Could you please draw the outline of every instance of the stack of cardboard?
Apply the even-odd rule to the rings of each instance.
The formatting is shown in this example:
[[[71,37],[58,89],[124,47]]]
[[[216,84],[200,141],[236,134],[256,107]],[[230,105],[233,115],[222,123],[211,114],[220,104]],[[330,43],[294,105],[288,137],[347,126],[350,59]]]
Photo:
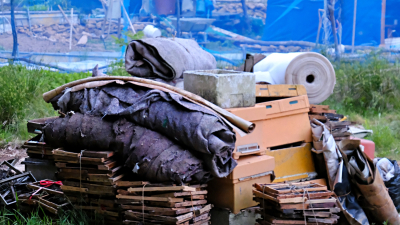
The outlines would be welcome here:
[[[118,190],[117,200],[120,204],[120,208],[124,210],[124,224],[136,224],[143,222],[146,224],[185,224],[202,225],[209,224],[210,218],[210,212],[212,205],[207,203],[207,196],[206,185],[179,186],[163,184],[151,184],[147,182],[137,181],[122,181],[117,182]]]
[[[255,201],[259,202],[262,218],[257,221],[259,225],[269,224],[336,224],[339,218],[337,214],[341,211],[337,206],[337,199],[333,196],[333,192],[327,190],[326,186],[311,182],[301,182],[297,183],[257,184],[253,185],[255,189],[253,192]]]

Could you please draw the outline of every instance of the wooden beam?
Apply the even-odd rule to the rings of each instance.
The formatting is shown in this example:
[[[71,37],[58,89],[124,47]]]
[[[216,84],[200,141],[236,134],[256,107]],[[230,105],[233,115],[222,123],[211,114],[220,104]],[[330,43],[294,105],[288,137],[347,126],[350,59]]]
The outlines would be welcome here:
[[[73,26],[71,22],[72,21],[69,21],[68,17],[66,15],[60,5],[58,5],[58,7],[66,20],[70,25],[71,26],[73,31],[77,34],[77,32]]]

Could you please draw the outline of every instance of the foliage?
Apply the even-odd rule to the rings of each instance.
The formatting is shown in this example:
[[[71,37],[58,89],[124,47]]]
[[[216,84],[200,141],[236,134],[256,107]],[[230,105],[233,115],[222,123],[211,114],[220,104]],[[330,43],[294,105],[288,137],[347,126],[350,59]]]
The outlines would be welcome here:
[[[361,123],[366,129],[370,129],[374,132],[371,136],[367,138],[375,142],[376,150],[376,155],[380,157],[387,157],[398,160],[400,159],[400,118],[399,114],[400,110],[400,73],[400,69],[396,63],[391,63],[381,57],[375,53],[366,56],[364,62],[343,62],[334,64],[336,75],[336,84],[334,92],[323,104],[330,105],[330,108],[336,109],[340,113],[348,116],[351,121],[355,121]]]
[[[46,5],[41,4],[37,5],[29,6],[29,10],[32,11],[47,11],[48,9],[48,7]]]
[[[335,104],[339,103],[345,108],[350,109],[355,112],[362,114],[369,113],[375,114],[384,112],[388,110],[400,110],[400,101],[397,100],[400,98],[400,69],[397,64],[390,64],[387,60],[382,58],[375,54],[371,54],[362,62],[358,62],[335,64],[336,78],[337,83],[335,87],[334,94],[328,99],[327,103]]]
[[[45,103],[42,98],[42,94],[45,92],[72,81],[90,76],[88,73],[71,73],[71,74],[55,72],[47,70],[37,69],[30,70],[23,66],[19,65],[12,66],[5,66],[0,68],[0,142],[6,142],[15,138],[27,138],[28,135],[26,131],[26,120],[56,115],[50,104]]]
[[[145,37],[143,31],[139,31],[135,34],[134,35],[131,31],[123,32],[123,34],[129,38],[128,42],[123,38],[119,38],[113,35],[111,36],[115,41],[115,43],[121,47],[126,46],[128,45],[131,40],[139,40]]]

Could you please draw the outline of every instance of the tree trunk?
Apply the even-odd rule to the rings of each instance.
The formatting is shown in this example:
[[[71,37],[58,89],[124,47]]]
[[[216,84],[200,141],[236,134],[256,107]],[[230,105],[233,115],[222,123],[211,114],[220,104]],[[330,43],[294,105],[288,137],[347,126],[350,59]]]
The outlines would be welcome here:
[[[332,33],[334,38],[335,50],[335,55],[336,55],[335,59],[336,61],[340,61],[340,55],[338,43],[336,32],[335,17],[334,12],[335,4],[335,0],[331,0],[331,2],[328,6],[330,16],[330,20],[332,27]]]
[[[14,0],[10,0],[11,12],[11,25],[12,29],[13,43],[12,60],[12,64],[13,62],[15,57],[17,57],[18,53],[18,44],[16,28],[15,23],[14,6]]]

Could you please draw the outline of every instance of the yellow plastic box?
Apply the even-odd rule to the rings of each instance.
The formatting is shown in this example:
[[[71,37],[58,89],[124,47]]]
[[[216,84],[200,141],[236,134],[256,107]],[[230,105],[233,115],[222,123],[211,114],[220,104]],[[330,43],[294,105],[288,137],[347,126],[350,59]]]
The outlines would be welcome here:
[[[316,172],[311,151],[311,143],[304,143],[299,146],[281,149],[272,150],[267,152],[267,155],[273,156],[275,160],[275,168],[274,170],[276,178],[274,182],[292,181],[302,179],[308,179],[315,178]]]

